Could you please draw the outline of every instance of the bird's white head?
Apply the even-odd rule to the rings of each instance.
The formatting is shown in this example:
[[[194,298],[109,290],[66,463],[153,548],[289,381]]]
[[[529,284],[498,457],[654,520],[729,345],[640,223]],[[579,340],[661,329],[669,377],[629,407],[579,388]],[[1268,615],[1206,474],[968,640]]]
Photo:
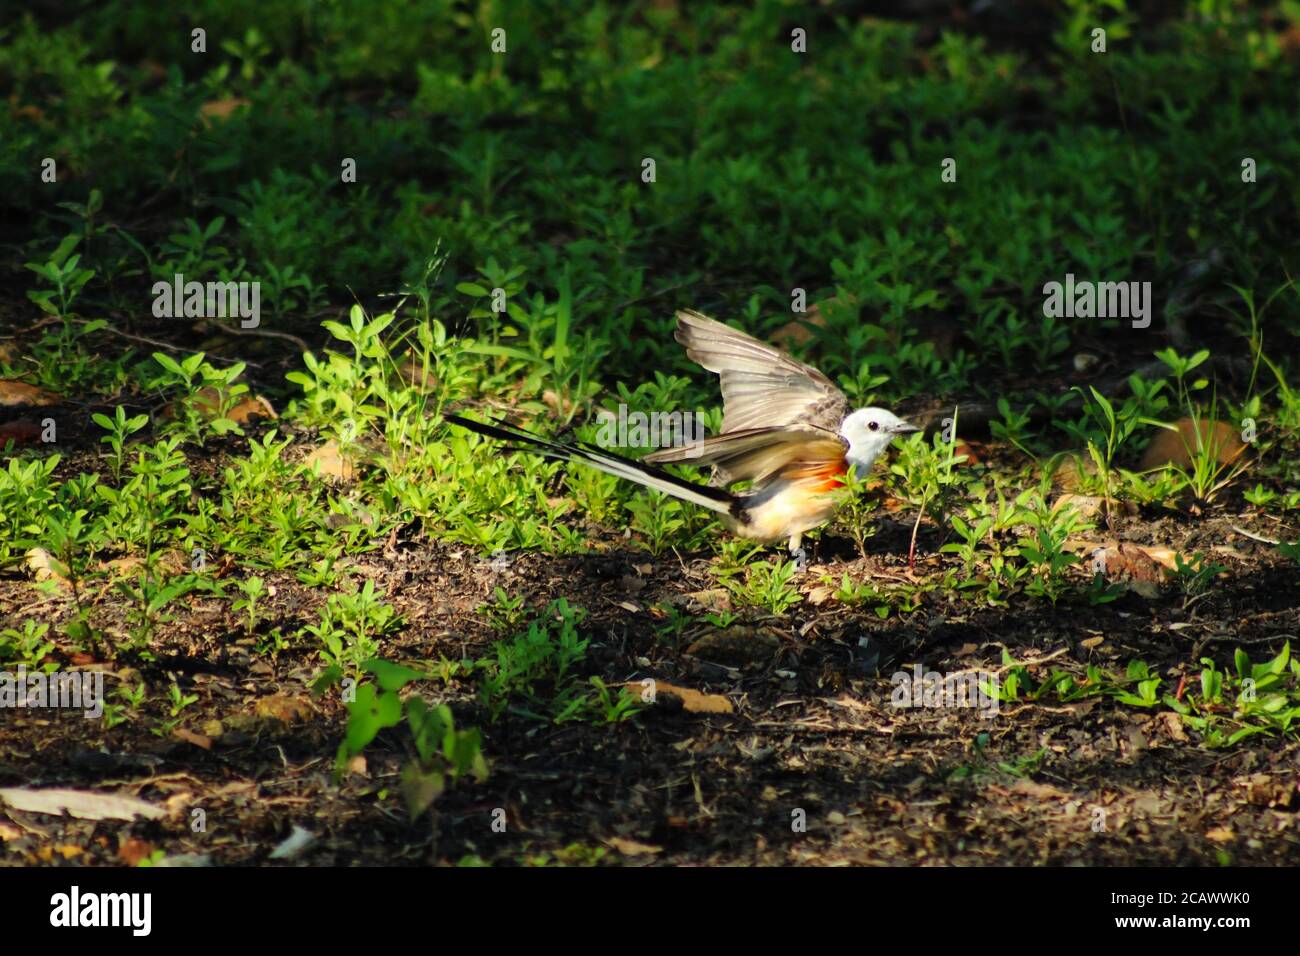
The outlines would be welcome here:
[[[864,478],[875,460],[888,446],[895,436],[920,431],[918,427],[899,418],[885,409],[870,407],[854,411],[843,420],[840,431],[849,446],[846,458],[855,468],[859,478]]]

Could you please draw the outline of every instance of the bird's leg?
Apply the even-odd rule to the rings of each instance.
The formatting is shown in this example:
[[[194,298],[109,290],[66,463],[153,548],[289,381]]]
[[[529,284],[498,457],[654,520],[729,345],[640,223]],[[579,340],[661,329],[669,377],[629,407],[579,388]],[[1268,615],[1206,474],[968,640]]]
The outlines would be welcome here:
[[[802,532],[796,532],[790,536],[788,543],[788,548],[791,559],[796,562],[796,567],[798,572],[802,572],[805,568],[807,563],[807,554],[801,545],[802,537]]]

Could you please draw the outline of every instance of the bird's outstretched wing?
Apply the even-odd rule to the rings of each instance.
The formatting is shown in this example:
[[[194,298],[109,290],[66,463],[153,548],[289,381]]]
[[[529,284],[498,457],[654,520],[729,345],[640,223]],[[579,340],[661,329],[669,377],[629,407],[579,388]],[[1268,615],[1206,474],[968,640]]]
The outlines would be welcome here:
[[[685,346],[688,357],[719,376],[724,405],[722,432],[696,445],[664,449],[646,457],[645,461],[714,464],[715,482],[728,483],[741,480],[761,481],[792,462],[830,460],[843,457],[844,444],[838,429],[849,408],[846,396],[821,372],[746,334],[693,311],[678,311],[675,338]]]
[[[719,374],[724,406],[723,434],[753,428],[805,425],[837,432],[848,409],[847,398],[826,376],[816,369],[797,361],[778,349],[742,332],[690,310],[677,312],[676,339],[685,346],[688,356],[705,368]]]

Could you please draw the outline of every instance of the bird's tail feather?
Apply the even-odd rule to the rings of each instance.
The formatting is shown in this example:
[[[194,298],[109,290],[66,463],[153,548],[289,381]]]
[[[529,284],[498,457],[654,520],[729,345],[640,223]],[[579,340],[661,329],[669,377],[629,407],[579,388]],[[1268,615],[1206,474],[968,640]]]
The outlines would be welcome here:
[[[488,424],[448,414],[443,416],[445,421],[485,436],[507,442],[521,443],[529,450],[546,457],[568,462],[575,461],[613,475],[723,514],[732,514],[738,501],[737,496],[723,489],[696,484],[677,477],[660,468],[620,456],[586,443],[558,443],[510,426]]]

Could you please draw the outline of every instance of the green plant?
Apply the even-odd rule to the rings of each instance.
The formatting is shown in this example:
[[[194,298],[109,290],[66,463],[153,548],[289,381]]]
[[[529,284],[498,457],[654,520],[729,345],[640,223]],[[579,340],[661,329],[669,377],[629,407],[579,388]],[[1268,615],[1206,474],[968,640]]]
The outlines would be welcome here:
[[[95,552],[103,542],[103,525],[87,518],[89,513],[86,509],[77,509],[58,517],[52,511],[45,516],[46,540],[49,550],[51,568],[57,580],[65,583],[71,592],[73,608],[73,618],[65,627],[68,636],[79,643],[90,644],[96,640],[96,634],[89,621],[89,608],[84,583],[90,577]],[[57,589],[57,584],[50,582],[52,589]]]
[[[772,614],[779,616],[803,599],[792,583],[798,568],[797,562],[791,560],[771,562],[766,561],[750,563],[746,566],[743,574],[718,573],[719,581],[740,604],[764,608]]]
[[[1110,401],[1094,387],[1089,386],[1086,393],[1081,389],[1076,389],[1083,397],[1084,423],[1066,427],[1077,437],[1085,441],[1088,453],[1096,470],[1096,478],[1105,501],[1106,515],[1108,520],[1113,510],[1112,494],[1115,486],[1114,474],[1115,460],[1120,449],[1128,440],[1142,419],[1137,401],[1129,398],[1118,411]]]
[[[848,573],[844,573],[834,594],[835,599],[849,605],[869,604],[878,618],[884,621],[889,615],[892,608],[888,594],[879,589],[869,580],[854,582]]]
[[[589,642],[579,634],[578,627],[586,612],[561,598],[552,602],[538,618],[531,622],[527,630],[511,639],[493,643],[491,656],[479,662],[481,699],[494,723],[508,711],[532,719],[558,723],[588,717],[595,706],[608,716],[609,696],[602,698],[599,686],[595,695],[584,692],[573,671],[585,658]]]
[[[372,676],[374,681],[357,685],[354,699],[347,701],[348,721],[336,758],[336,774],[342,774],[352,759],[365,751],[381,730],[398,726],[405,716],[415,754],[404,764],[401,774],[401,790],[412,822],[428,810],[449,785],[469,776],[480,782],[486,779],[489,771],[482,750],[481,735],[477,729],[457,729],[451,709],[444,704],[431,707],[418,695],[401,696],[401,691],[410,683],[428,678],[423,671],[379,659],[370,659],[360,663],[360,670]],[[313,684],[313,692],[319,695],[343,679],[343,669],[331,665]]]
[[[646,540],[646,546],[652,555],[657,556],[663,552],[674,535],[686,525],[686,508],[681,501],[653,489],[642,489],[637,492],[627,506],[633,517],[632,528],[642,534]]]
[[[1184,697],[1165,695],[1164,703],[1181,715],[1186,724],[1203,735],[1206,745],[1212,747],[1228,747],[1257,734],[1275,735],[1290,734],[1300,720],[1300,663],[1292,659],[1288,641],[1275,657],[1261,664],[1253,664],[1242,648],[1235,651],[1232,672],[1221,671],[1211,658],[1203,658],[1200,679]]]
[[[1206,407],[1193,398],[1193,394],[1208,388],[1209,382],[1204,378],[1189,380],[1188,376],[1209,358],[1209,350],[1201,350],[1186,359],[1170,347],[1155,354],[1169,367],[1176,379],[1178,402],[1190,421],[1190,430],[1175,423],[1154,423],[1179,434],[1188,460],[1188,466],[1177,465],[1173,470],[1180,474],[1198,503],[1209,503],[1222,490],[1236,480],[1250,465],[1241,455],[1227,456],[1226,450],[1231,441],[1220,432],[1217,392]]]
[[[72,255],[72,251],[81,240],[81,236],[71,233],[61,241],[45,262],[28,262],[26,267],[48,283],[51,287],[28,291],[28,298],[44,312],[64,319],[66,329],[72,306],[84,287],[95,275],[94,269],[80,268],[81,254]]]
[[[495,657],[485,666],[481,684],[482,697],[493,719],[498,719],[510,704],[510,697],[517,696],[535,705],[549,699],[562,716],[572,716],[576,696],[572,693],[569,680],[571,668],[585,657],[588,642],[579,636],[577,626],[584,612],[569,607],[567,601],[561,599],[549,605],[543,616],[532,622],[526,632],[509,641],[496,642],[493,647]],[[528,717],[541,718],[539,713],[522,710]],[[538,685],[553,692],[544,695]]]
[[[185,694],[174,679],[168,689],[168,717],[160,720],[149,730],[155,735],[161,737],[169,737],[179,724],[182,712],[198,700],[198,694]]]
[[[626,687],[613,688],[599,677],[594,675],[588,680],[596,692],[592,707],[597,717],[610,724],[623,722],[639,713],[642,708],[642,701],[638,694]]]
[[[916,542],[921,520],[928,515],[944,525],[962,480],[961,474],[954,471],[956,464],[966,461],[967,456],[957,454],[957,409],[952,417],[943,421],[943,427],[927,442],[924,433],[919,432],[902,441],[897,459],[890,467],[890,485],[895,495],[917,508],[917,517],[914,523],[909,551],[909,567],[915,567]]]
[[[125,408],[119,404],[114,411],[114,417],[110,418],[102,413],[93,413],[92,420],[110,433],[101,437],[100,442],[110,444],[114,454],[113,463],[114,480],[120,483],[124,457],[124,450],[127,437],[143,428],[148,422],[148,416],[144,414],[127,418]]]
[[[178,362],[162,352],[154,352],[153,357],[163,371],[155,381],[156,386],[177,388],[180,394],[176,407],[176,416],[167,429],[176,430],[186,439],[201,445],[208,435],[243,434],[242,427],[228,416],[248,391],[247,385],[236,381],[245,369],[245,363],[238,362],[220,370],[204,360],[204,353],[196,353]]]
[[[1034,458],[1026,446],[1027,430],[1031,420],[1028,408],[1016,411],[1006,397],[999,397],[995,404],[1001,418],[989,420],[989,428],[994,439],[1007,442]]]
[[[992,738],[990,734],[986,732],[977,734],[971,748],[975,759],[972,763],[959,766],[949,773],[947,779],[950,783],[970,779],[980,779],[998,772],[1014,778],[1029,778],[1040,770],[1048,755],[1048,749],[1044,747],[1029,754],[1022,755],[1009,760],[990,761],[987,751]]]
[[[989,501],[989,493],[985,489],[983,499],[972,502],[965,507],[963,516],[955,513],[950,518],[950,524],[961,540],[942,544],[939,552],[956,554],[962,563],[962,577],[954,583],[960,589],[980,592],[990,605],[1002,604],[1028,571],[1018,560],[1019,550],[1005,543],[1014,528],[1029,522],[1030,516],[1021,505],[1022,499],[1008,500],[1001,490],[995,490],[996,503]]]
[[[1263,485],[1257,483],[1255,488],[1246,490],[1243,494],[1244,499],[1249,503],[1259,508],[1266,508],[1277,500],[1278,496],[1276,492],[1271,489],[1264,488]]]
[[[1205,595],[1217,577],[1227,571],[1226,566],[1209,561],[1204,555],[1198,552],[1189,560],[1179,553],[1175,553],[1175,575],[1185,595],[1184,607],[1188,607],[1197,600]]]
[[[10,627],[0,630],[0,664],[16,662],[33,669],[41,666],[41,661],[55,649],[55,643],[46,639],[50,625],[30,620],[23,621],[21,629]],[[52,669],[58,665],[51,664],[48,669]]]
[[[303,632],[316,638],[321,644],[320,655],[327,663],[341,669],[356,669],[366,660],[375,658],[380,649],[379,638],[400,628],[403,622],[400,615],[381,599],[372,580],[367,580],[361,588],[351,593],[334,594],[329,597],[317,623],[305,626]]]
[[[869,475],[859,476],[855,467],[850,467],[843,479],[842,496],[843,500],[836,512],[837,520],[847,528],[857,547],[860,555],[866,557],[866,542],[875,532],[875,518],[879,503],[878,498],[867,491]]]
[[[133,710],[137,710],[142,707],[147,695],[147,688],[143,681],[133,688],[124,684],[118,687],[118,693],[126,705]]]
[[[220,593],[219,585],[213,580],[191,574],[180,575],[168,580],[154,564],[146,563],[140,567],[134,576],[115,582],[115,587],[129,602],[128,620],[130,624],[131,648],[145,657],[152,657],[149,645],[159,626],[174,619],[164,611],[176,601],[196,590],[203,590],[216,594]]]
[[[327,556],[314,561],[308,569],[297,572],[296,577],[299,582],[309,587],[332,587],[336,584],[338,576],[334,568],[335,558]]]
[[[244,623],[245,634],[252,634],[256,630],[258,602],[267,597],[269,592],[262,578],[256,576],[252,576],[238,584],[238,588],[243,596],[232,602],[232,610],[236,612],[245,611],[246,615]]]
[[[1025,586],[1026,593],[1038,597],[1044,597],[1054,604],[1061,598],[1067,589],[1067,572],[1082,561],[1080,556],[1064,549],[1067,540],[1092,526],[1079,514],[1072,504],[1058,501],[1055,505],[1048,505],[1040,488],[1025,493],[1017,503],[1024,508],[1030,527],[1030,534],[1021,537],[1018,546],[1018,554],[1026,560],[1032,571]]]
[[[492,602],[484,607],[484,613],[494,631],[507,632],[522,624],[528,613],[523,595],[512,597],[499,585],[494,589]]]

